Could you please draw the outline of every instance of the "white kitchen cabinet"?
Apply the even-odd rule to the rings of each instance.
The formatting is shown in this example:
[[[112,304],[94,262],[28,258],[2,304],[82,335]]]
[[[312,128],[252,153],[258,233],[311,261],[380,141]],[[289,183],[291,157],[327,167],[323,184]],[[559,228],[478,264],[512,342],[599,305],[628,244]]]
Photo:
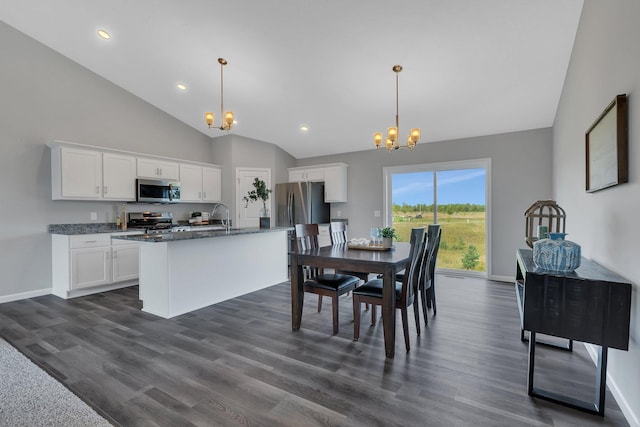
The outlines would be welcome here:
[[[315,168],[289,168],[289,182],[294,182],[319,181],[323,181],[325,178],[325,172],[323,167],[318,168],[314,167]]]
[[[221,168],[216,165],[177,159],[156,157],[152,155],[98,147],[57,140],[47,144],[51,149],[51,171],[52,199],[122,201],[136,201],[136,178],[159,179],[174,181],[185,181],[182,186],[182,201],[211,203],[222,201]]]
[[[151,158],[145,158],[139,157],[137,160],[137,177],[141,178],[162,179],[179,181],[180,172],[179,169],[179,163]]]
[[[112,271],[112,282],[121,282],[123,281],[137,279],[139,275],[139,246],[136,244],[133,245],[130,244],[126,245],[113,245],[111,249]]]
[[[347,183],[347,164],[337,164],[325,167],[325,202],[329,203],[340,202],[348,202]]]
[[[180,164],[181,200],[181,202],[216,202],[221,201],[221,170],[218,168],[186,164]]]
[[[202,167],[202,187],[203,191],[202,202],[218,202],[222,201],[222,177],[220,168],[206,167]]]
[[[111,283],[111,264],[110,259],[111,247],[100,247],[98,248],[79,249],[71,251],[71,281],[70,290],[106,284]]]
[[[135,183],[136,175],[136,157],[113,153],[103,153],[102,157],[103,167],[103,191],[102,196],[104,199],[121,200],[136,200],[136,187]]]
[[[180,168],[181,202],[200,202],[202,199],[202,167],[194,165],[180,164]]]
[[[325,202],[329,203],[338,202],[348,202],[347,187],[347,171],[348,165],[343,163],[336,163],[334,164],[316,165],[312,167],[303,167],[289,168],[289,182],[310,181],[324,181],[325,185]]]
[[[64,299],[120,288],[133,285],[137,281],[139,272],[139,249],[138,244],[123,240],[111,239],[111,233],[101,233],[99,234],[73,235],[72,236],[52,234],[52,293]],[[115,233],[118,234],[135,234],[136,232]]]
[[[102,153],[97,151],[59,147],[56,149],[52,150],[51,156],[52,166],[52,199],[100,199],[102,190]]]
[[[111,200],[130,201],[135,200],[135,157],[122,154],[110,153],[104,153],[99,151],[58,146],[53,148],[51,154],[52,176],[52,199],[89,200]]]
[[[87,235],[82,235],[70,236],[68,242],[68,249],[70,253],[70,289],[76,289],[107,284],[111,282],[111,240],[109,234],[91,234]]]

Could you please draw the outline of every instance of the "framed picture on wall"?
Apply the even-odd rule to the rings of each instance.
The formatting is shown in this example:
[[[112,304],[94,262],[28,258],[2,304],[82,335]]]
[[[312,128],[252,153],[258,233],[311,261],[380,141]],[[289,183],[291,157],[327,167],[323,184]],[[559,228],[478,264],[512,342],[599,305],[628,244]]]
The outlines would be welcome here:
[[[596,120],[586,133],[586,192],[593,192],[623,183],[628,182],[628,136],[627,113],[627,95],[623,94],[616,97]]]

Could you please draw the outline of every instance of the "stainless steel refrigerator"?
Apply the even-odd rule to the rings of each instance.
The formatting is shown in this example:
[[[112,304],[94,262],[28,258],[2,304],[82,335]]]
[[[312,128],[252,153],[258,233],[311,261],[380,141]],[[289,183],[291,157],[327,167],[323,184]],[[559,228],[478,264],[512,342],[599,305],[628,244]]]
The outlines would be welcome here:
[[[277,184],[275,188],[276,212],[276,226],[281,227],[293,227],[297,224],[307,224],[311,223],[322,224],[328,224],[330,221],[330,204],[324,202],[324,182],[297,182],[293,183]]]

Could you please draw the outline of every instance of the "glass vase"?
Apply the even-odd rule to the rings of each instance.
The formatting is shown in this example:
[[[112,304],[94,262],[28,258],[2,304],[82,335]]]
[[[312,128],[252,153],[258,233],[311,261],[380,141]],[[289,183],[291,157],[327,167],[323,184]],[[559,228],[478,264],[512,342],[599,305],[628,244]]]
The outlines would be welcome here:
[[[581,249],[579,245],[571,241],[565,240],[566,233],[549,233],[549,238],[537,240],[533,245],[533,260],[535,265],[540,268],[547,270],[562,272],[569,272],[573,271],[579,267],[581,262]]]
[[[268,208],[264,207],[260,209],[259,214],[260,220],[259,225],[260,223],[260,228],[270,228],[270,211]]]

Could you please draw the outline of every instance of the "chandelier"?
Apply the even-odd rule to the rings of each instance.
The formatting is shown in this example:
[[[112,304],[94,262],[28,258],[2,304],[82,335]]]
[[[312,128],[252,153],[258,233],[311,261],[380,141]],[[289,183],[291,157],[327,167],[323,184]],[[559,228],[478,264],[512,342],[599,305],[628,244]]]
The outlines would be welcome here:
[[[205,112],[205,121],[209,128],[215,127],[221,130],[225,130],[228,132],[230,131],[234,122],[234,117],[233,112],[230,111],[224,112],[223,100],[224,96],[223,89],[223,67],[227,65],[227,61],[223,58],[218,58],[218,62],[220,65],[221,99],[221,104],[220,111],[221,117],[222,122],[220,126],[213,126],[214,120],[214,112]]]
[[[388,150],[396,150],[402,148],[406,148],[413,149],[418,141],[420,140],[421,132],[420,128],[412,128],[408,136],[407,145],[400,145],[398,138],[399,123],[398,104],[398,75],[403,69],[401,65],[394,65],[392,69],[396,74],[396,106],[395,127],[389,127],[387,137],[385,143],[385,148]],[[382,132],[376,132],[374,135],[374,143],[377,150],[382,144],[383,136]]]

